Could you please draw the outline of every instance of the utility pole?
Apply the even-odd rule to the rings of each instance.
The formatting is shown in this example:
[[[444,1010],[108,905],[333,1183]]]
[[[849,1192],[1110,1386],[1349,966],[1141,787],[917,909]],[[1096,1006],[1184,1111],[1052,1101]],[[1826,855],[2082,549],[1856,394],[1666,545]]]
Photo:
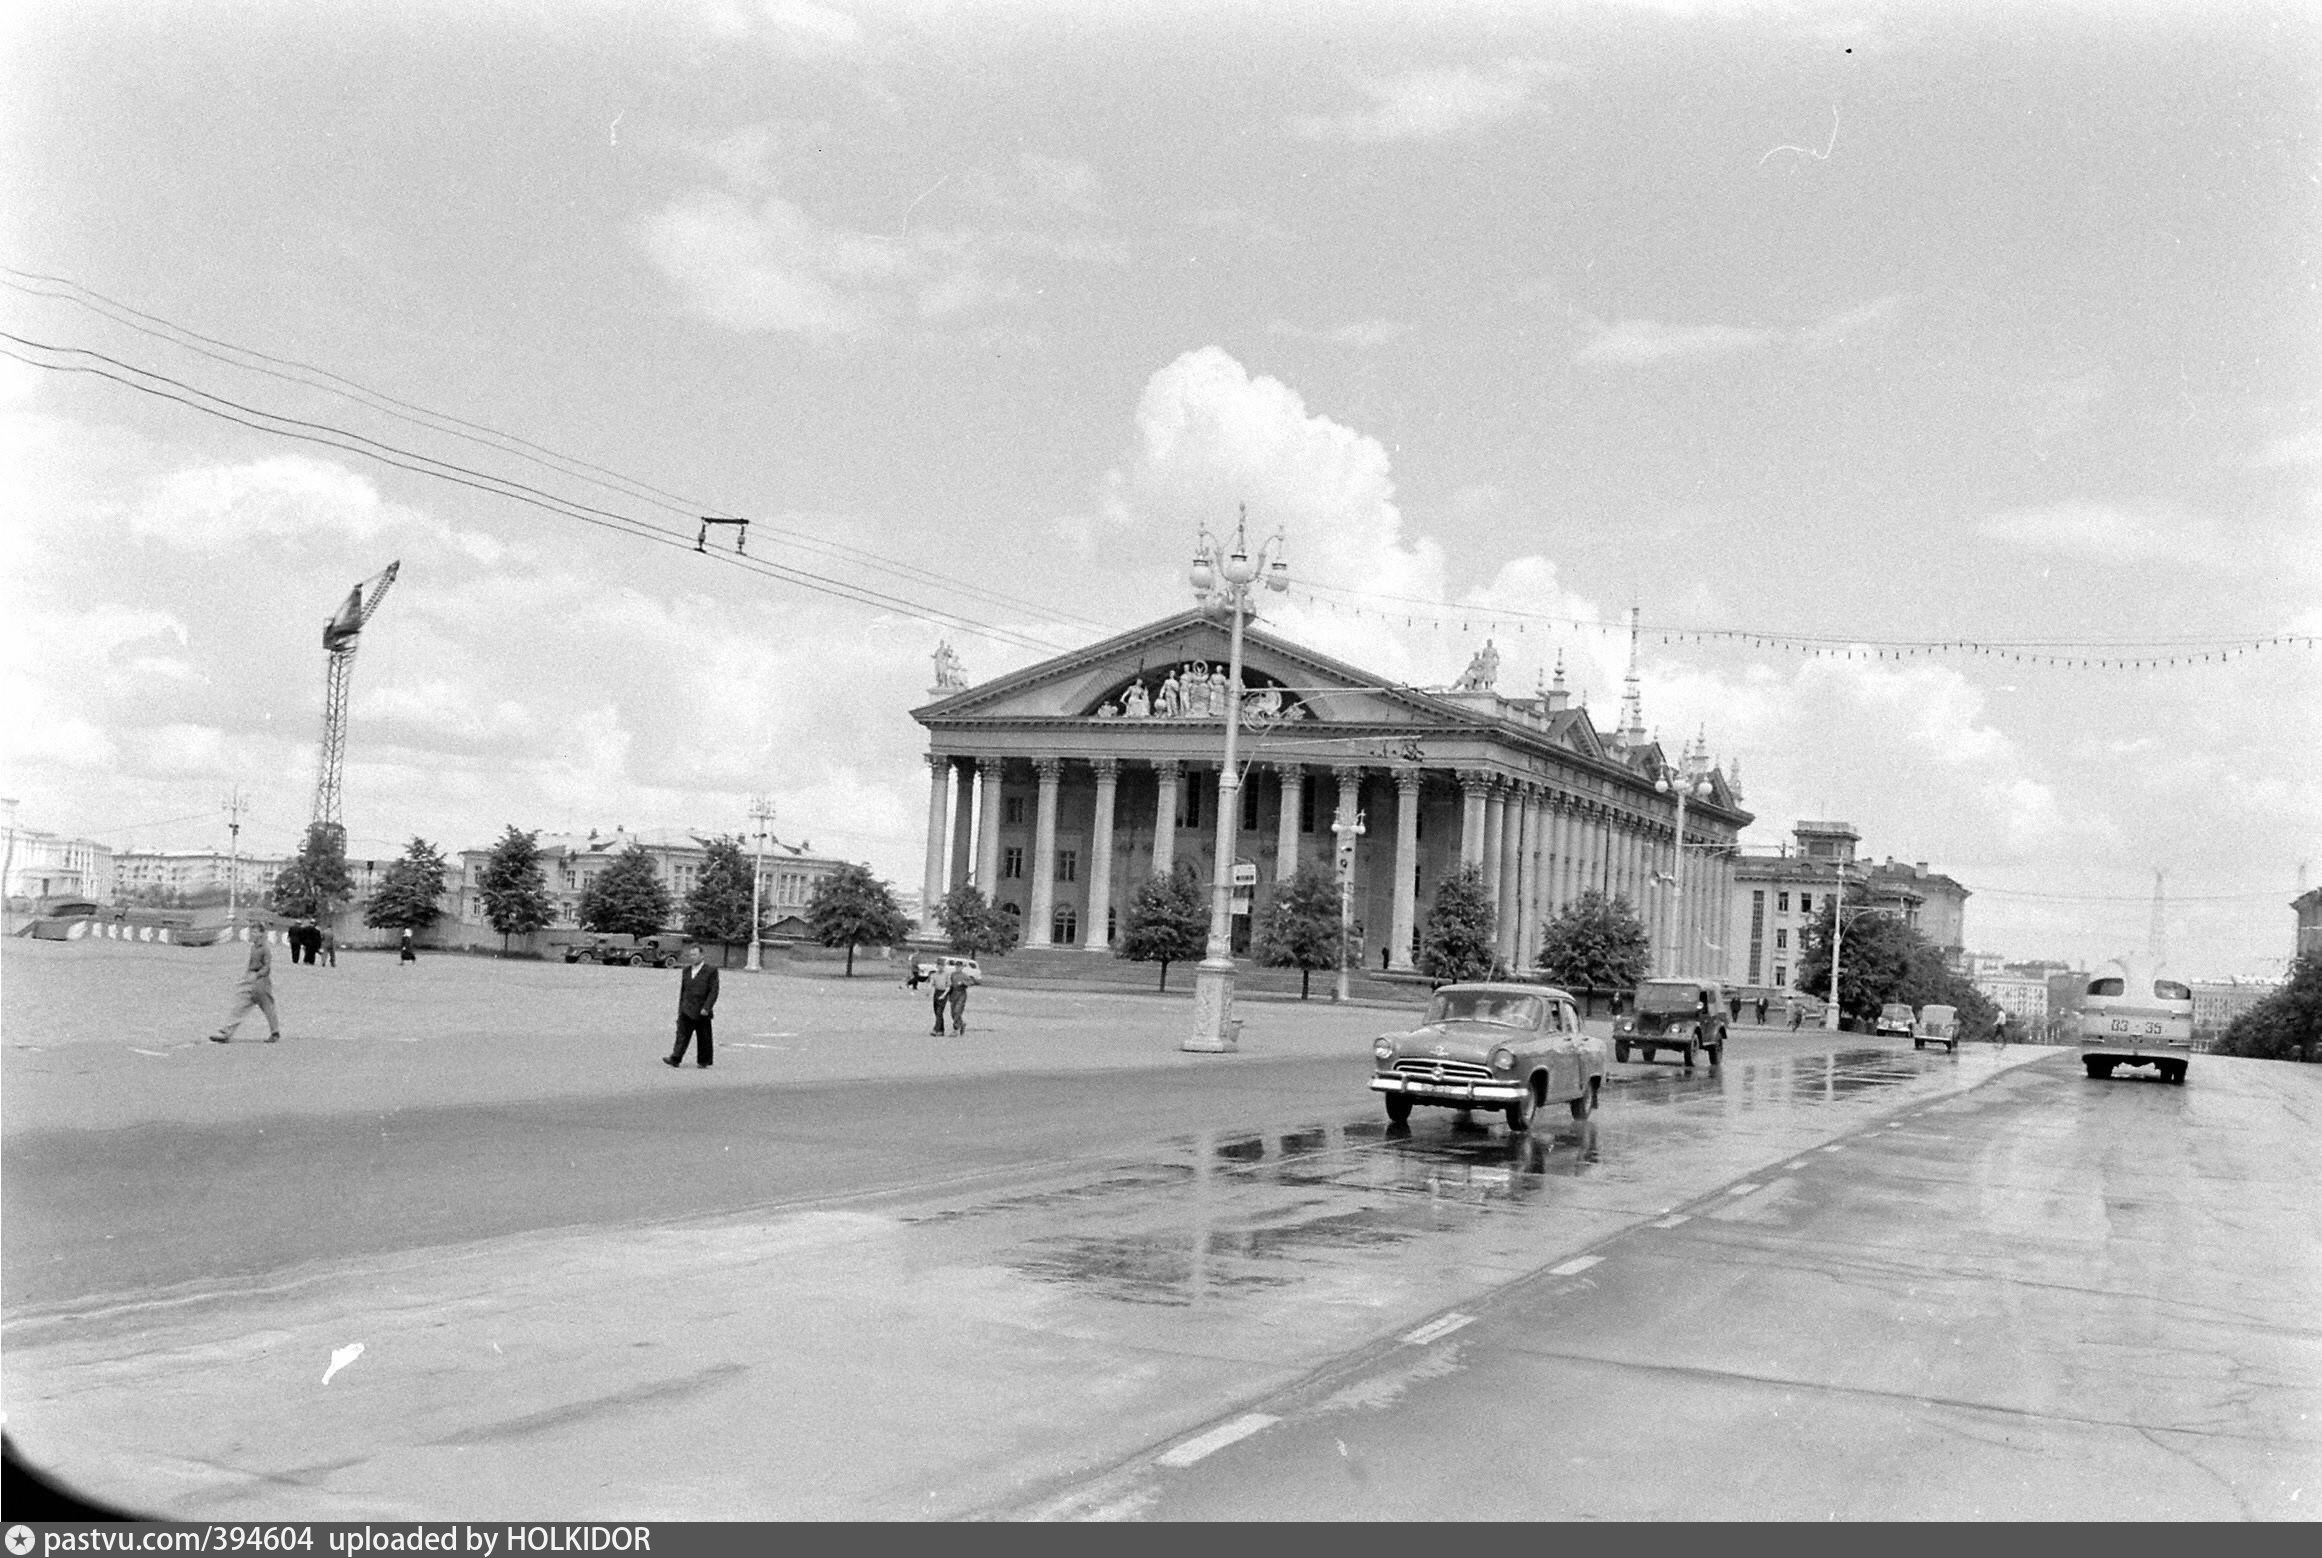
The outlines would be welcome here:
[[[1336,862],[1338,874],[1341,929],[1335,1000],[1343,1004],[1351,998],[1349,960],[1348,955],[1351,937],[1352,886],[1357,844],[1366,831],[1365,814],[1358,810],[1341,810],[1330,827],[1337,840]]]
[[[2164,918],[2164,870],[2156,869],[2154,890],[2149,931],[2149,953],[2156,972],[2166,963],[2166,938]]]
[[[1840,1026],[1839,987],[1840,960],[1843,942],[1843,921],[1846,910],[1846,891],[1847,883],[1844,867],[1840,866],[1837,871],[1838,889],[1833,901],[1833,928],[1830,996],[1824,1024],[1826,1032],[1837,1032]]]
[[[751,799],[749,815],[755,825],[750,939],[746,960],[746,972],[761,972],[760,909],[764,851],[769,825],[776,813],[770,796],[758,795]]]
[[[12,907],[13,865],[17,810],[20,803],[16,798],[0,798],[0,805],[6,808],[6,840],[4,856],[0,856],[0,934],[13,929],[8,917]]]
[[[234,925],[238,912],[239,859],[238,838],[242,816],[248,805],[236,787],[230,794],[225,803],[229,818],[230,846],[229,873],[229,929]]]

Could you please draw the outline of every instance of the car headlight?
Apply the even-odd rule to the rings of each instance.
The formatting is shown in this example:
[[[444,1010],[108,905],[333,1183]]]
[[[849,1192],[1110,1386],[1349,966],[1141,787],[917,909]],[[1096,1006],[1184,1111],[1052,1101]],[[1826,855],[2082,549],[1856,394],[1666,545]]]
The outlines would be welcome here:
[[[1395,1045],[1389,1040],[1382,1038],[1374,1042],[1374,1055],[1377,1060],[1383,1062],[1393,1060],[1395,1053]]]
[[[1498,1071],[1513,1071],[1516,1061],[1513,1052],[1506,1047],[1494,1049],[1490,1058],[1492,1067]]]

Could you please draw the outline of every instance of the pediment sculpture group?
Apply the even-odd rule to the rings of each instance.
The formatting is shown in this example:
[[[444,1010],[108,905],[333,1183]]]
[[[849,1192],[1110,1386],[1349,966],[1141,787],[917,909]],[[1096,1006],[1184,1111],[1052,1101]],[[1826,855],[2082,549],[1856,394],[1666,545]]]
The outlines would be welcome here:
[[[1166,673],[1150,693],[1143,678],[1129,684],[1118,703],[1107,701],[1097,711],[1099,718],[1156,719],[1222,719],[1231,701],[1230,683],[1225,667],[1191,660]],[[1246,716],[1299,718],[1306,713],[1302,705],[1285,706],[1282,690],[1272,687],[1245,691],[1242,704]]]

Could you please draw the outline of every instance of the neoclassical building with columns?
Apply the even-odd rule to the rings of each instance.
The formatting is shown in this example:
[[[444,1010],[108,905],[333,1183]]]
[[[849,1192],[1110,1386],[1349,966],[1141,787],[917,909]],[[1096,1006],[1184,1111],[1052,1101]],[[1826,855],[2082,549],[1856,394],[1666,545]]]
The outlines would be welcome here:
[[[1590,887],[1630,900],[1652,932],[1656,970],[1716,971],[1736,835],[1751,820],[1717,771],[1686,806],[1683,893],[1673,892],[1676,803],[1655,785],[1665,759],[1643,730],[1633,668],[1620,731],[1604,736],[1557,684],[1521,698],[1496,690],[1497,653],[1489,644],[1454,686],[1434,691],[1399,686],[1251,626],[1245,632],[1236,862],[1256,867],[1248,907],[1263,915],[1273,891],[1307,863],[1335,870],[1334,818],[1351,815],[1364,825],[1352,856],[1354,916],[1365,927],[1369,967],[1410,970],[1437,884],[1465,864],[1479,865],[1496,906],[1501,961],[1528,968],[1551,916]],[[979,685],[966,686],[947,650],[938,652],[936,700],[911,711],[931,735],[922,933],[935,936],[934,906],[966,881],[1021,921],[1021,945],[1108,951],[1133,893],[1146,879],[1190,860],[1207,886],[1213,869],[1227,689],[1228,623],[1194,609]],[[1250,915],[1236,914],[1235,950],[1247,949]]]

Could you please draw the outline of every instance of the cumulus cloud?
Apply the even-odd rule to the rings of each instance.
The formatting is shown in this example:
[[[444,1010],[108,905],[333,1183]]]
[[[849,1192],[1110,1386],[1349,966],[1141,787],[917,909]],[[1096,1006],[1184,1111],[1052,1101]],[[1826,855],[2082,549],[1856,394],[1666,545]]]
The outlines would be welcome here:
[[[1268,324],[1268,334],[1276,337],[1369,349],[1387,344],[1410,332],[1410,326],[1391,320],[1372,318],[1321,328],[1309,328],[1278,318]]]
[[[1515,57],[1481,69],[1459,67],[1413,70],[1391,78],[1355,83],[1370,105],[1338,114],[1296,116],[1290,121],[1294,133],[1309,140],[1341,139],[1362,143],[1441,139],[1469,132],[1538,109],[1536,94],[1545,83],[1575,75],[1571,68]]]

